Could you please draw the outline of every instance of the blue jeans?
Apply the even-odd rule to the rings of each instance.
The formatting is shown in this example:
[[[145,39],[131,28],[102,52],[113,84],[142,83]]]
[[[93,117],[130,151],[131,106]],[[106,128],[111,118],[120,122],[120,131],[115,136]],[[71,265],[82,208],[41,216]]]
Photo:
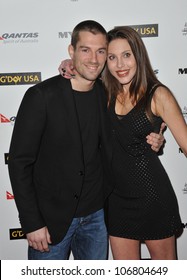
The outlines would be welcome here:
[[[108,251],[108,236],[104,220],[104,213],[103,209],[98,211],[85,217],[74,218],[69,228],[67,233],[63,239],[59,244],[55,245],[49,245],[49,252],[41,252],[30,247],[28,251],[28,260],[67,260],[71,251],[75,260],[106,260]]]

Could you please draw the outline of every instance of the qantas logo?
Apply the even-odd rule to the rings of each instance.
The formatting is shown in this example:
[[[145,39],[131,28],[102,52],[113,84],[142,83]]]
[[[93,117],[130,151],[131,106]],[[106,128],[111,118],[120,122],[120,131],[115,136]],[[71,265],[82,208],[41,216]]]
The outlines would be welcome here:
[[[4,116],[5,115],[0,114],[0,123],[9,123],[11,121],[9,119]]]
[[[39,33],[37,32],[33,32],[29,33],[7,33],[1,34],[0,39],[0,43],[1,41],[3,45],[4,44],[9,43],[7,44],[14,43],[16,44],[21,43],[38,43]]]
[[[6,192],[6,198],[7,200],[11,200],[14,199],[14,195],[7,191]]]

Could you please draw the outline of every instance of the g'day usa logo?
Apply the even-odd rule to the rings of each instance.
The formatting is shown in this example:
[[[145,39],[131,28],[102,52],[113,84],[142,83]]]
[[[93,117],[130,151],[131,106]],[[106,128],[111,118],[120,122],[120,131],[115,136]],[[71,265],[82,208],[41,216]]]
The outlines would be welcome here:
[[[38,43],[39,32],[33,32],[27,33],[29,32],[25,32],[23,33],[4,33],[1,35],[0,36],[0,43],[3,44],[8,44],[29,43]]]
[[[26,237],[21,228],[15,228],[13,229],[9,229],[10,240],[23,239],[27,238]]]
[[[144,24],[142,25],[130,25],[130,27],[134,29],[141,37],[158,37],[158,24]],[[116,26],[119,27],[123,27],[121,26]]]
[[[40,82],[41,82],[41,72],[30,72],[26,73],[0,73],[0,86],[9,85],[19,85],[32,84],[36,84]]]
[[[7,165],[8,164],[9,154],[10,153],[5,153],[4,156],[5,164]]]

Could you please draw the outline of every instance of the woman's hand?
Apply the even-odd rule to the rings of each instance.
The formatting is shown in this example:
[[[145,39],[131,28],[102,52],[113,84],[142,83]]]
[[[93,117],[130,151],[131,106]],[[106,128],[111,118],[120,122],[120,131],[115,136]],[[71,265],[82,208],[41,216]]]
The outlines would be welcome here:
[[[75,69],[74,68],[73,63],[71,59],[65,59],[67,60],[63,60],[59,66],[58,68],[59,72],[64,78],[69,79],[74,78],[76,73]]]
[[[146,138],[147,138],[147,143],[151,145],[152,150],[155,150],[153,151],[158,152],[163,145],[165,140],[165,139],[162,133],[164,132],[162,131],[166,128],[166,124],[164,123],[162,123],[160,130],[160,132],[158,133],[153,133],[153,132],[149,134]]]

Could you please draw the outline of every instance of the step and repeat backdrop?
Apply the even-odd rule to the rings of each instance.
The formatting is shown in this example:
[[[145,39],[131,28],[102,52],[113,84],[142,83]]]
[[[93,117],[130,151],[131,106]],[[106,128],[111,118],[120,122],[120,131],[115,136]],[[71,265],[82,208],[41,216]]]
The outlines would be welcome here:
[[[31,86],[50,77],[58,74],[58,67],[62,59],[69,58],[67,50],[71,37],[71,33],[75,25],[83,20],[90,19],[98,21],[108,30],[116,26],[128,25],[133,27],[142,37],[147,48],[152,65],[159,79],[171,88],[178,101],[186,121],[187,121],[187,0],[159,0],[155,1],[145,0],[133,0],[129,1],[123,0],[39,0],[7,0],[1,1],[0,32],[0,258],[6,260],[27,259],[27,244],[20,225],[9,178],[7,165],[10,141],[19,105],[26,90]],[[187,160],[172,137],[171,133],[167,130],[165,134],[166,142],[164,152],[160,157],[170,177],[178,199],[183,225],[183,232],[177,240],[178,254],[179,260],[187,260]],[[147,249],[142,243],[142,259],[150,258]],[[110,252],[109,259],[113,259]]]

